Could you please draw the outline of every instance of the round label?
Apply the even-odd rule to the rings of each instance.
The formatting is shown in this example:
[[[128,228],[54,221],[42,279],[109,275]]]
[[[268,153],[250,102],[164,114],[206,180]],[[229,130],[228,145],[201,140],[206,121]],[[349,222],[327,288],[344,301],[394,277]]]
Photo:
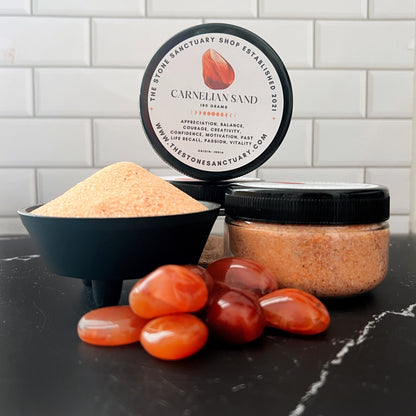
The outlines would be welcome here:
[[[280,59],[270,46],[257,36],[239,27],[223,24],[207,24],[188,29],[175,36],[158,51],[146,70],[143,80],[140,102],[142,119],[147,134],[152,144],[161,157],[178,170],[190,176],[201,179],[224,179],[240,176],[256,168],[269,158],[281,143],[289,125],[292,109],[292,93],[288,75]]]

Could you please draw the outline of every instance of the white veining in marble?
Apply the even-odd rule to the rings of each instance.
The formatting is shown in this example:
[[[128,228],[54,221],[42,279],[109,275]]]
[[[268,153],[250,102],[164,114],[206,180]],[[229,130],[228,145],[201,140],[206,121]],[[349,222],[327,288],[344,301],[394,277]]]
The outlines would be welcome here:
[[[17,261],[24,261],[24,262],[32,260],[33,259],[38,258],[41,256],[38,254],[34,254],[32,255],[27,255],[12,257],[10,258],[0,259],[0,261],[6,262]]]
[[[325,384],[330,374],[331,367],[342,364],[344,359],[350,350],[366,341],[371,330],[375,328],[380,321],[388,315],[395,315],[403,317],[408,317],[415,318],[416,316],[414,311],[416,308],[416,303],[410,305],[400,311],[385,311],[377,315],[374,315],[372,320],[367,323],[359,333],[358,337],[354,339],[346,339],[344,345],[338,352],[334,358],[329,360],[323,364],[317,381],[313,382],[305,393],[301,398],[296,407],[288,416],[301,416],[306,409],[308,402],[319,393],[319,391]]]

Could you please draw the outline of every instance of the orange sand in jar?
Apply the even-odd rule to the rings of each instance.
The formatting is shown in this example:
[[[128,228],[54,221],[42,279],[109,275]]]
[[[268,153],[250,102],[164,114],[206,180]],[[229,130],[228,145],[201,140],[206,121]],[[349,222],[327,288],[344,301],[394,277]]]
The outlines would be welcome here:
[[[388,262],[389,230],[387,224],[334,226],[286,225],[267,223],[239,221],[232,220],[228,225],[228,244],[232,255],[251,258],[269,268],[275,275],[280,287],[293,287],[301,289],[320,297],[332,297],[356,295],[370,290],[379,284],[386,275]]]
[[[120,217],[155,216],[181,214],[202,211],[208,209],[199,202],[169,183],[132,162],[120,162],[107,166],[83,181],[79,183],[57,198],[31,212],[38,215],[62,217]]]

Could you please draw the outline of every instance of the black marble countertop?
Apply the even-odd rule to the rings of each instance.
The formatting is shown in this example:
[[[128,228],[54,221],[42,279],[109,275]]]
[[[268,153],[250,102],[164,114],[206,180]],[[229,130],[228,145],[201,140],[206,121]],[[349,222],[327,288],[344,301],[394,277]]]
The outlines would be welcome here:
[[[389,272],[384,282],[370,293],[353,298],[325,301],[331,315],[331,327],[323,334],[311,337],[296,336],[269,329],[260,340],[238,347],[230,347],[211,341],[202,351],[186,360],[175,362],[160,361],[148,355],[139,344],[113,348],[89,346],[77,338],[76,327],[79,318],[94,306],[90,288],[84,286],[81,280],[53,275],[48,271],[30,239],[25,237],[0,238],[0,412],[1,416],[132,415],[203,415],[242,415],[265,414],[294,416],[415,415],[416,402],[416,237],[391,236]],[[121,301],[126,304],[128,293],[134,281],[125,281]]]

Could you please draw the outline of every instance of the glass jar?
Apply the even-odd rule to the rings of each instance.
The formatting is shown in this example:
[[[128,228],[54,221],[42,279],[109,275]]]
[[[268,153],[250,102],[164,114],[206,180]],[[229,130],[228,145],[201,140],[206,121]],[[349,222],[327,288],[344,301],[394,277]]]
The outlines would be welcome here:
[[[227,191],[225,199],[226,227],[226,255],[251,258],[269,268],[275,275],[280,287],[293,287],[301,289],[320,297],[339,297],[359,294],[370,290],[377,286],[385,277],[388,265],[389,231],[388,221],[389,215],[389,194],[387,188],[378,185],[362,184],[327,184],[309,183],[296,184],[263,182],[257,186],[243,185],[230,187]]]
[[[224,257],[224,227],[225,221],[224,202],[226,189],[231,185],[235,183],[245,183],[260,182],[261,179],[253,177],[247,177],[218,181],[209,181],[201,180],[184,176],[167,176],[162,178],[166,180],[195,199],[200,200],[219,203],[221,205],[219,213],[203,251],[199,264],[205,266],[218,259]]]

